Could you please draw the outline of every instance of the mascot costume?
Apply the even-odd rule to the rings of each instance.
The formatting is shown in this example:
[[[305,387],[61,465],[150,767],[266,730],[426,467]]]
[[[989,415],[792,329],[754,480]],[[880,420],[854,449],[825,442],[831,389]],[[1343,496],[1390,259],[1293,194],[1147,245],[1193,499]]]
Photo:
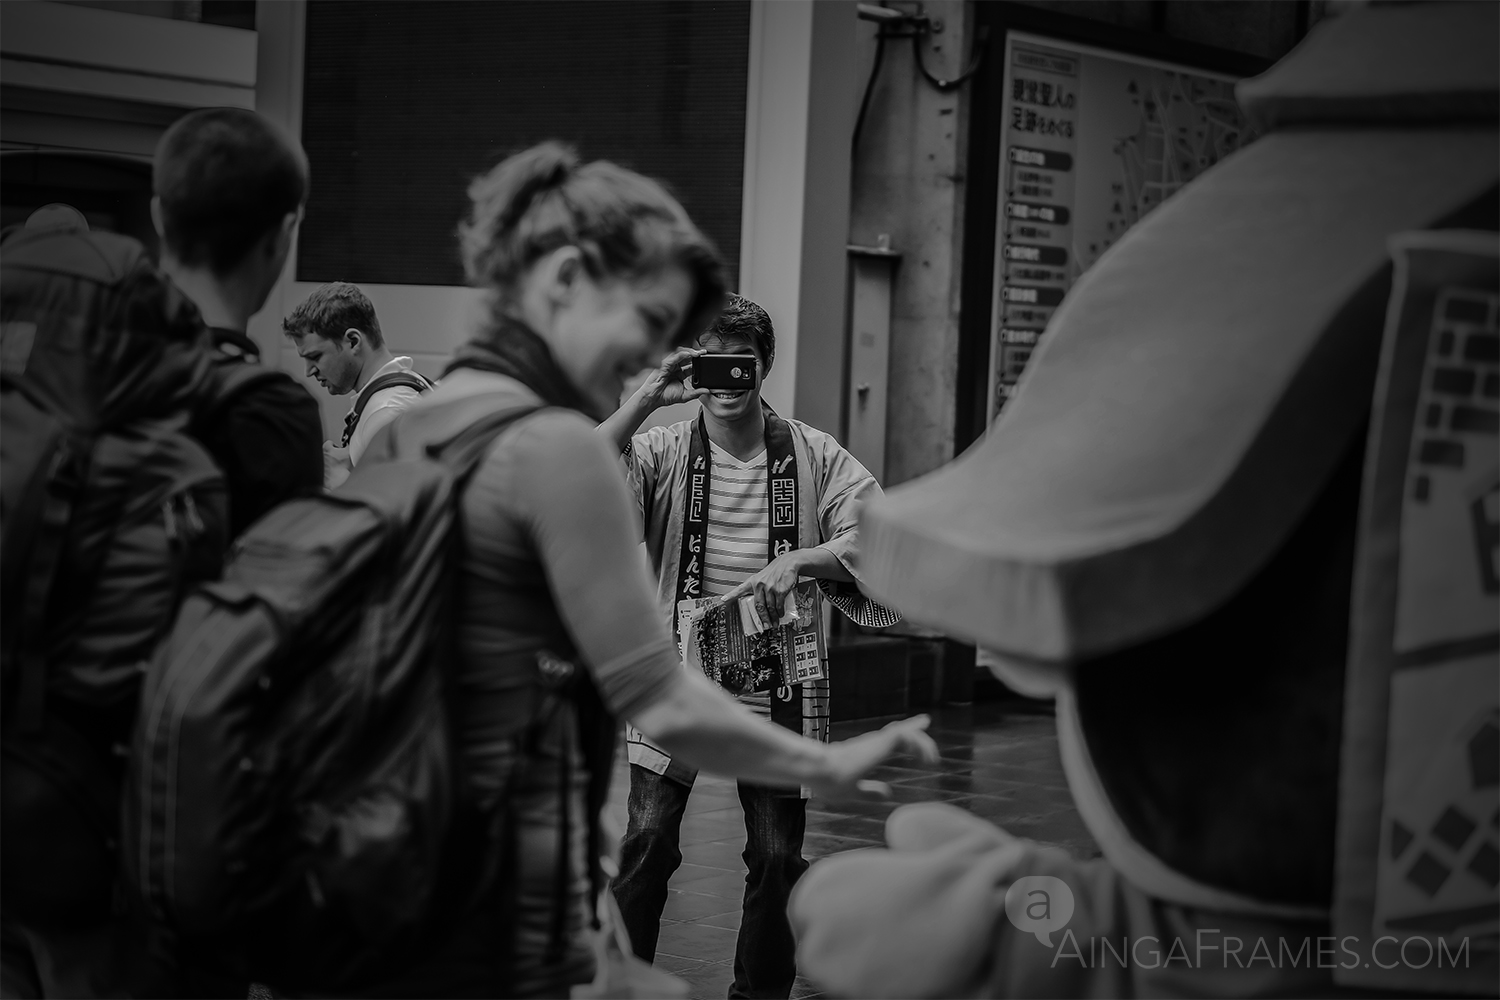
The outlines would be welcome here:
[[[1377,992],[1495,995],[1500,914],[1500,689],[1497,282],[1500,78],[1496,3],[1365,6],[1325,22],[1269,73],[1241,84],[1237,96],[1260,137],[1195,180],[1140,223],[1079,279],[1054,317],[1015,395],[985,441],[942,470],[890,493],[864,513],[862,570],[875,596],[917,620],[980,645],[1011,686],[1056,697],[1060,752],[1074,798],[1104,857],[1086,861],[1016,838],[951,806],[905,806],[889,818],[886,849],[845,854],[813,866],[792,900],[801,969],[835,994],[857,996],[1346,995]]]

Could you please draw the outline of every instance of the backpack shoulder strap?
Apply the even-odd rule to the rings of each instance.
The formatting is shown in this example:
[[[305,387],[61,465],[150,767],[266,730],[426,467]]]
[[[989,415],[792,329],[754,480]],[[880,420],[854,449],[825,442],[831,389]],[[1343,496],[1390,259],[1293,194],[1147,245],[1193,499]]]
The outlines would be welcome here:
[[[434,383],[413,370],[401,370],[379,376],[373,379],[362,389],[345,421],[345,428],[341,445],[347,447],[369,401],[374,394],[388,388],[397,387],[409,387],[420,393],[430,390]]]
[[[419,392],[426,392],[434,386],[433,382],[414,370],[400,370],[376,377],[362,390],[356,405],[362,408],[367,399],[375,393],[394,386],[403,386],[412,388]]]
[[[533,405],[522,405],[492,412],[479,418],[448,438],[426,445],[428,456],[449,466],[458,480],[466,481],[495,439],[511,424],[543,408]]]
[[[22,732],[34,732],[42,728],[47,681],[47,661],[43,643],[45,620],[75,502],[84,478],[92,441],[71,439],[63,435],[35,487],[41,492],[38,516],[25,578],[20,589],[21,617],[9,627],[19,630],[16,722]]]

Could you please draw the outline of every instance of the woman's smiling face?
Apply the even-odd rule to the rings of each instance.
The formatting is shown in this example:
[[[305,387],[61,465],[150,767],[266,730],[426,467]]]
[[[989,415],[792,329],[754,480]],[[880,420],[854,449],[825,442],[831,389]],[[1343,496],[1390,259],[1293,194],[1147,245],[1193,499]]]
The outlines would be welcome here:
[[[579,266],[567,279],[567,292],[557,298],[547,329],[539,329],[565,374],[601,415],[613,412],[618,407],[625,382],[646,368],[657,366],[671,347],[691,305],[694,292],[693,280],[683,268],[673,265],[640,277],[595,279]]]

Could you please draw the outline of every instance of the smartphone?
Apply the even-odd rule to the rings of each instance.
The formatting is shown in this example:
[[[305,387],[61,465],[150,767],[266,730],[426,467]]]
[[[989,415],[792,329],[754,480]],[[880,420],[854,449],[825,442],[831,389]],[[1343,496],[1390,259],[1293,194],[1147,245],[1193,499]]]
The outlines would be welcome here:
[[[747,390],[756,388],[759,384],[759,375],[755,356],[751,354],[704,354],[694,358],[692,364],[692,382],[694,387],[725,390]]]

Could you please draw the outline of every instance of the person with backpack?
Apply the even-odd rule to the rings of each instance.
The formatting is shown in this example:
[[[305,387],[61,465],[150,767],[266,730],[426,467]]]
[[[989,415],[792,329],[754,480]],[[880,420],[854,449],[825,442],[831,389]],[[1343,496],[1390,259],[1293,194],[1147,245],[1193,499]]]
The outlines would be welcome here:
[[[63,206],[50,206],[0,241],[0,602],[0,677],[3,681],[3,836],[0,840],[0,988],[6,996],[104,996],[130,992],[138,980],[140,941],[121,918],[115,891],[124,754],[135,721],[142,664],[171,623],[183,591],[219,575],[229,537],[226,483],[217,464],[188,430],[213,372],[210,345],[197,308],[154,266],[138,241],[114,233],[90,231],[82,215]]]
[[[152,216],[162,244],[159,270],[134,239],[89,230],[77,212],[45,211],[4,243],[4,475],[5,764],[3,965],[6,992],[82,996],[157,991],[183,979],[170,944],[155,940],[150,922],[120,910],[115,892],[124,755],[136,718],[142,666],[172,622],[183,594],[219,575],[229,543],[274,505],[322,487],[321,431],[316,402],[288,374],[260,364],[258,347],[244,332],[283,270],[308,187],[307,162],[299,147],[263,117],[241,109],[211,109],[187,114],[164,133],[154,159]],[[231,978],[179,987],[192,992],[237,988]]]
[[[246,333],[250,318],[262,309],[287,261],[309,187],[308,164],[299,144],[262,115],[244,109],[212,108],[186,114],[164,133],[154,155],[152,217],[161,241],[161,268],[198,308],[213,340],[215,359],[192,429],[224,471],[229,493],[231,537],[236,537],[274,505],[322,486],[322,429],[316,400],[288,374],[261,362],[260,349]]]
[[[549,142],[509,158],[471,184],[472,210],[459,232],[468,279],[490,295],[488,322],[455,357],[441,383],[386,426],[339,491],[285,505],[248,533],[221,583],[198,588],[149,672],[125,799],[128,882],[181,929],[281,992],[400,996],[561,996],[597,973],[590,929],[607,901],[600,822],[622,719],[685,762],[749,781],[840,797],[880,795],[866,774],[898,752],[937,758],[921,717],[840,743],[824,744],[759,719],[682,661],[638,550],[639,518],[616,454],[595,427],[617,405],[626,379],[697,336],[720,310],[725,289],[717,255],[677,202],[656,182],[607,162],[581,163],[571,150]]]
[[[325,486],[332,488],[346,480],[376,433],[434,384],[412,369],[411,357],[393,355],[386,344],[373,304],[356,285],[338,280],[319,287],[283,321],[283,328],[306,365],[306,373],[333,395],[358,394],[345,420],[344,434],[339,446],[324,443]]]
[[[421,406],[424,411],[483,393],[544,407],[505,430],[485,456],[462,499],[471,552],[464,560],[461,637],[470,695],[464,729],[474,791],[493,788],[495,763],[505,758],[507,718],[515,719],[503,679],[537,649],[581,666],[597,687],[610,719],[626,719],[681,757],[710,770],[785,789],[806,785],[821,795],[852,795],[866,770],[896,751],[931,752],[924,720],[912,720],[843,744],[824,745],[757,718],[698,673],[684,669],[671,630],[657,608],[654,584],[637,552],[640,520],[611,446],[593,428],[618,405],[625,379],[660,361],[673,346],[693,341],[721,309],[725,295],[717,256],[680,206],[655,182],[606,162],[582,164],[568,148],[546,143],[503,162],[471,186],[472,213],[460,230],[466,273],[493,296],[489,327],[460,352],[442,386]],[[574,853],[603,801],[570,802],[577,793],[552,778],[570,750],[566,736],[583,722],[574,719],[541,740],[507,806],[521,825],[510,988],[517,995],[551,995],[593,974],[581,932],[594,905],[582,859],[575,860],[567,884],[552,875],[562,843]],[[593,739],[614,746],[615,724],[601,720]],[[558,829],[573,817],[581,832],[566,836]],[[561,922],[567,926],[564,942],[551,940]],[[607,754],[585,766],[608,768]]]

